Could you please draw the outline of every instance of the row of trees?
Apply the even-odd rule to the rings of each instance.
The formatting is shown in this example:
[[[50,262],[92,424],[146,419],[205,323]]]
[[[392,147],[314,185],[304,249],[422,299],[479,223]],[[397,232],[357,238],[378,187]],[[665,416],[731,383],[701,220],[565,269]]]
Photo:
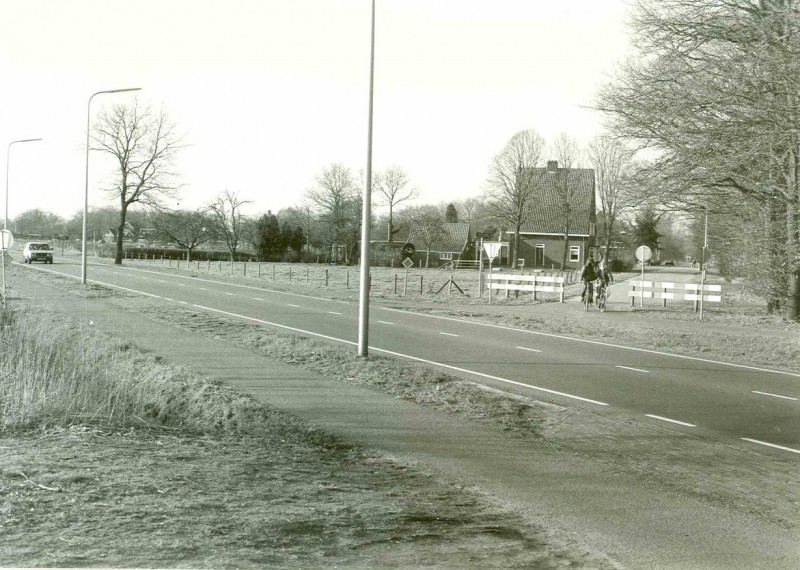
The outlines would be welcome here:
[[[708,213],[712,231],[714,257],[729,276],[743,275],[758,294],[767,294],[769,310],[785,309],[789,318],[800,319],[800,73],[800,2],[796,0],[640,0],[633,22],[637,52],[620,70],[617,78],[600,91],[597,107],[608,114],[614,132],[655,157],[639,171],[649,181],[651,201],[700,221]]]

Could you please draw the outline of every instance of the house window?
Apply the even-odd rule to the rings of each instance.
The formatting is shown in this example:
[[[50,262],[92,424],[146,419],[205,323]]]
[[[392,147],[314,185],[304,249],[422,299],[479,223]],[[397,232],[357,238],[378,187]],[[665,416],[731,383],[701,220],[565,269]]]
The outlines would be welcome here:
[[[570,246],[570,256],[569,260],[572,262],[580,262],[580,255],[581,247],[579,246]]]

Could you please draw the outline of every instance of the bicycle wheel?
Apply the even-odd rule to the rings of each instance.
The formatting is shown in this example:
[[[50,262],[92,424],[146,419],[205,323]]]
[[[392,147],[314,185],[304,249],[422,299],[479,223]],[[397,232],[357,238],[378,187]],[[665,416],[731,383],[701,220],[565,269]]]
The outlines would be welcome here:
[[[597,296],[597,303],[598,309],[602,312],[604,312],[606,307],[607,291],[605,287],[599,289]]]

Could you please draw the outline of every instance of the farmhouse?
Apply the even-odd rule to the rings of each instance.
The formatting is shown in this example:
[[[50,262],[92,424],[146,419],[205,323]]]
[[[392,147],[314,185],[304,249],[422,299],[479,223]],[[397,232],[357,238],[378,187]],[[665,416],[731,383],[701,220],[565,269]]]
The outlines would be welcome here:
[[[530,203],[525,222],[520,229],[520,247],[516,258],[523,259],[525,268],[561,268],[565,248],[567,252],[565,269],[579,268],[593,255],[596,223],[594,170],[583,168],[558,168],[558,161],[548,161],[546,168],[522,169],[518,176],[533,186],[533,198]],[[564,227],[568,227],[568,241],[564,239]],[[514,240],[514,232],[510,232],[509,240]]]
[[[436,266],[446,262],[456,261],[467,257],[471,243],[470,236],[470,227],[468,223],[457,222],[455,223],[438,223],[416,224],[410,228],[407,243],[413,244],[416,250],[416,258],[423,260],[426,267],[432,265]]]

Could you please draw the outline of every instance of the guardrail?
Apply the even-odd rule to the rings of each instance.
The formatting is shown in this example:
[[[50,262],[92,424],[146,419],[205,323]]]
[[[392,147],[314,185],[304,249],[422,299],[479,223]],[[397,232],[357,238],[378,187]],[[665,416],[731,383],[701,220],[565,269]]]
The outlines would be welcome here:
[[[640,302],[645,298],[662,299],[662,306],[667,307],[667,300],[679,300],[693,301],[695,312],[699,301],[706,302],[721,302],[721,297],[722,286],[717,284],[706,284],[702,286],[702,296],[700,284],[690,283],[655,282],[649,281],[630,281],[631,289],[628,294],[631,298],[631,306],[635,306],[635,299],[639,298]],[[709,293],[720,293],[718,294],[707,294]]]
[[[565,277],[561,276],[552,276],[511,274],[499,273],[492,273],[487,276],[487,285],[491,295],[491,290],[505,290],[507,294],[511,291],[522,291],[531,292],[535,301],[537,298],[537,292],[559,293],[559,302],[564,303],[564,291]]]

